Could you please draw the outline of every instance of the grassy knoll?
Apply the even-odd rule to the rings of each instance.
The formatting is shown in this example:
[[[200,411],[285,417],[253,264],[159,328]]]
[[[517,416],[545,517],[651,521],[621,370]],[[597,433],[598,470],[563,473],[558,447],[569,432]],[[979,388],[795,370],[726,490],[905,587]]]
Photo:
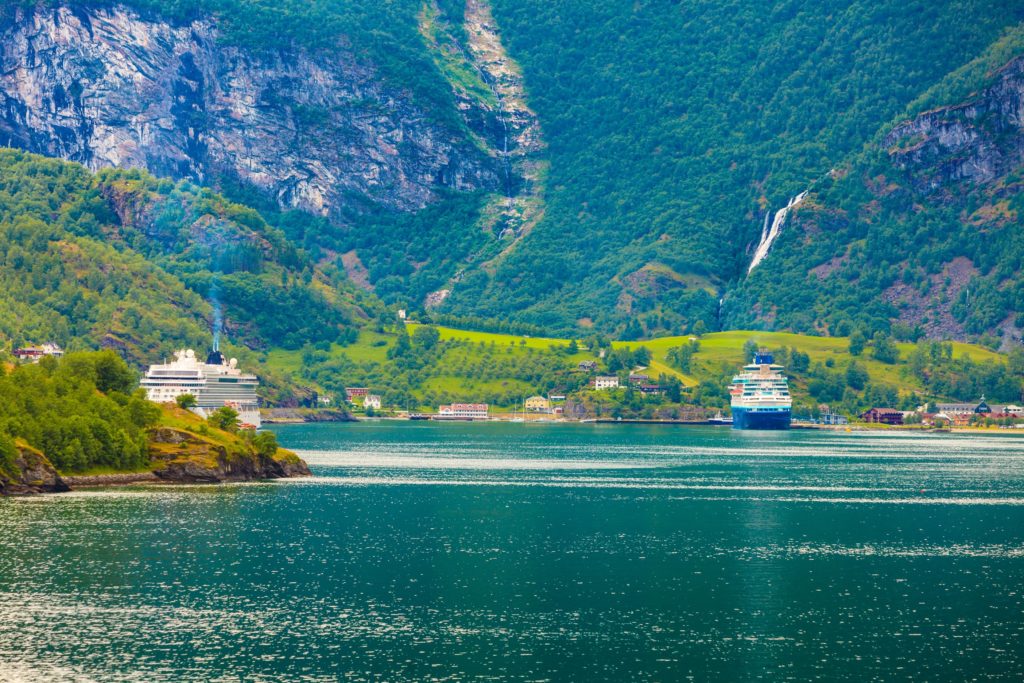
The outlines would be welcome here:
[[[294,351],[272,351],[266,360],[273,370],[286,373],[322,392],[339,393],[347,386],[366,386],[383,395],[386,405],[430,410],[447,401],[485,401],[500,409],[511,409],[526,395],[556,391],[569,393],[585,391],[590,375],[577,369],[580,360],[598,360],[598,372],[609,373],[608,361],[614,355],[645,348],[651,353],[645,371],[655,382],[661,375],[677,378],[684,388],[683,401],[716,408],[728,404],[724,388],[732,374],[745,362],[743,347],[751,341],[777,352],[788,371],[796,400],[808,409],[820,403],[881,404],[907,403],[925,397],[971,400],[985,391],[987,368],[1005,368],[1006,357],[974,344],[953,343],[945,346],[947,356],[933,361],[925,371],[914,369],[913,355],[923,353],[915,344],[897,344],[894,363],[877,361],[870,343],[858,357],[850,354],[848,337],[819,337],[780,332],[734,331],[704,334],[686,372],[674,364],[670,351],[690,343],[690,337],[667,337],[643,341],[611,342],[604,360],[582,340],[576,339],[577,351],[570,352],[570,339],[494,333],[437,327],[437,342],[424,346],[415,333],[422,325],[406,325],[409,339],[400,345],[398,331],[362,332],[355,342],[346,346],[325,344]],[[948,379],[942,385],[928,384],[938,372]],[[620,366],[618,373],[624,378],[630,368]]]

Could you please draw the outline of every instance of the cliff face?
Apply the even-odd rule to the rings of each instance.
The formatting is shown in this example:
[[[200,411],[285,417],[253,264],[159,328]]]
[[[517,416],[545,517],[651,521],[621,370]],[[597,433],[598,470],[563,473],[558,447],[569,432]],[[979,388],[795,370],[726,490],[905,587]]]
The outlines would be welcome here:
[[[1024,252],[1019,239],[1024,190],[1019,174],[1024,166],[1024,57],[1016,57],[998,68],[973,95],[959,103],[927,111],[892,128],[868,163],[854,162],[811,188],[808,204],[795,213],[770,258],[730,295],[728,324],[739,327],[759,325],[832,333],[850,320],[867,319],[878,328],[897,323],[914,334],[933,339],[978,340],[984,336],[1010,350],[1024,339],[1024,279],[1021,274]]]
[[[16,495],[49,492],[61,492],[68,491],[69,487],[43,453],[20,442],[16,444],[16,455],[12,464],[12,471],[6,473],[4,468],[0,468],[0,495]]]
[[[996,82],[968,102],[927,112],[897,126],[886,136],[885,143],[895,164],[906,171],[917,191],[929,193],[966,183],[979,184],[991,181],[1024,162],[1024,58],[1018,57],[1002,68]]]
[[[219,44],[216,23],[205,19],[177,25],[145,17],[123,7],[99,8],[59,5],[52,8],[18,8],[0,20],[0,144],[81,162],[93,170],[107,166],[145,168],[157,175],[208,183],[220,176],[233,177],[264,190],[285,206],[327,215],[362,197],[402,211],[421,207],[432,201],[441,187],[462,190],[499,187],[503,181],[498,163],[459,133],[432,121],[404,92],[391,89],[344,49],[314,52],[292,49],[256,52]]]

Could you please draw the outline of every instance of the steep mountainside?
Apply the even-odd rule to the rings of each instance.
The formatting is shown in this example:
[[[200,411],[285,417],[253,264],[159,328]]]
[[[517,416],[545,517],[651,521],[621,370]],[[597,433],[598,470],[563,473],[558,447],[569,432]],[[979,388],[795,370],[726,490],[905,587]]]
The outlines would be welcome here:
[[[366,201],[406,210],[424,207],[442,189],[468,190],[499,185],[498,170],[492,160],[459,133],[431,119],[402,90],[385,85],[370,66],[360,63],[351,50],[259,49],[220,44],[217,25],[210,17],[178,22],[142,15],[123,6],[106,7],[79,3],[9,9],[0,29],[0,143],[80,162],[94,170],[108,166],[145,168],[155,175],[213,183],[224,175],[263,190],[284,206],[327,215]]]
[[[968,102],[962,86],[980,77],[970,61],[994,45],[1003,65],[1019,52],[1011,34],[1024,19],[1024,5],[996,0],[857,0],[709,3],[692,0],[551,3],[544,0],[173,0],[0,0],[0,143],[101,167],[131,167],[212,187],[237,202],[253,207],[311,262],[302,266],[323,295],[344,274],[372,300],[430,311],[447,319],[543,327],[548,332],[593,331],[629,338],[743,323],[826,331],[851,314],[869,330],[888,328],[891,314],[934,335],[969,336],[1000,329],[1013,336],[1010,305],[980,302],[975,288],[953,286],[942,322],[912,311],[920,302],[892,285],[908,270],[895,261],[856,276],[857,305],[827,276],[864,249],[868,211],[885,209],[869,223],[909,232],[905,218],[928,216],[935,246],[949,256],[927,278],[953,282],[1016,270],[998,255],[961,254],[961,244],[985,241],[962,232],[981,206],[1003,207],[985,190],[1013,177],[1014,153],[1004,145],[1008,129],[963,138],[920,110]],[[312,326],[286,316],[297,307],[289,300],[262,318],[256,289],[228,285],[248,320],[238,325],[253,345],[302,342]],[[794,230],[818,205],[847,213],[809,248],[793,251]],[[210,284],[173,257],[190,239],[146,252],[198,293]],[[785,247],[792,255],[785,272],[822,265],[808,288],[804,274],[773,283]],[[968,107],[950,115],[980,131],[995,114]],[[745,277],[762,233],[778,240],[760,247],[765,262]],[[777,211],[808,187],[814,189],[784,221]],[[890,203],[911,195],[926,211],[893,208]],[[113,206],[133,208],[133,198],[106,191]],[[984,290],[999,301],[1010,295],[998,282]],[[877,196],[894,182],[911,194]],[[285,324],[303,328],[286,341]],[[260,339],[264,325],[282,327]]]
[[[0,150],[0,336],[16,344],[52,340],[67,346],[114,347],[136,362],[153,361],[184,345],[206,348],[212,329],[222,329],[236,348],[298,347],[313,340],[344,340],[355,336],[355,326],[373,304],[350,286],[333,266],[317,267],[304,252],[294,249],[280,230],[267,224],[258,213],[184,181],[156,180],[144,172],[106,170],[95,176],[77,164],[47,159],[13,150]]]
[[[1003,63],[1007,50],[995,49],[972,66],[979,88],[965,100],[925,111],[892,127],[874,148],[815,185],[765,259],[726,304],[730,324],[753,324],[844,334],[852,324],[871,331],[892,326],[900,337],[961,338],[985,336],[1007,348],[1020,341],[1024,325],[1024,238],[1021,228],[1024,194],[1024,55]],[[1024,47],[1024,30],[1013,37],[1018,48]]]

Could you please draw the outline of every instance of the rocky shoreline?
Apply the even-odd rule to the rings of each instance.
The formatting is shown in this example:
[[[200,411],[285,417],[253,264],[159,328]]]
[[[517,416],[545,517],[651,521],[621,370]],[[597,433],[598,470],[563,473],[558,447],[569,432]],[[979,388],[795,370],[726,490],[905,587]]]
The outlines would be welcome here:
[[[241,448],[239,444],[224,443],[210,436],[171,427],[159,427],[149,431],[150,465],[153,470],[89,475],[60,474],[43,453],[21,442],[17,443],[18,453],[12,472],[0,471],[0,496],[66,492],[79,488],[86,488],[146,484],[217,483],[270,480],[312,475],[307,464],[295,454],[282,448],[271,454]]]
[[[261,409],[261,420],[267,424],[284,424],[330,422],[354,422],[359,420],[345,410],[337,409],[280,408]]]

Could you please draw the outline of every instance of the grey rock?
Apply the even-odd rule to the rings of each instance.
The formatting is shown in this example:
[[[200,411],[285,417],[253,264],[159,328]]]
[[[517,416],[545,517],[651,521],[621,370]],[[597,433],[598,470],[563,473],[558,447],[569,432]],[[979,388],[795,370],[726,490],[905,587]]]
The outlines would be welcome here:
[[[968,102],[923,113],[912,120],[897,125],[885,138],[885,144],[893,161],[908,174],[916,190],[927,193],[945,193],[960,187],[966,189],[995,180],[1024,161],[1024,57],[1017,57],[1000,69],[994,83]]]
[[[122,6],[92,7],[59,3],[55,6],[18,7],[0,16],[0,144],[79,162],[94,170],[106,167],[142,167],[157,175],[209,183],[223,176],[239,179],[276,198],[280,205],[328,216],[367,200],[400,210],[417,210],[434,200],[442,188],[461,190],[492,189],[502,186],[500,163],[472,143],[466,132],[441,125],[413,102],[407,93],[387,84],[370,66],[360,63],[344,48],[311,52],[295,48],[256,52],[220,43],[216,22],[206,18],[179,25],[144,16]]]

